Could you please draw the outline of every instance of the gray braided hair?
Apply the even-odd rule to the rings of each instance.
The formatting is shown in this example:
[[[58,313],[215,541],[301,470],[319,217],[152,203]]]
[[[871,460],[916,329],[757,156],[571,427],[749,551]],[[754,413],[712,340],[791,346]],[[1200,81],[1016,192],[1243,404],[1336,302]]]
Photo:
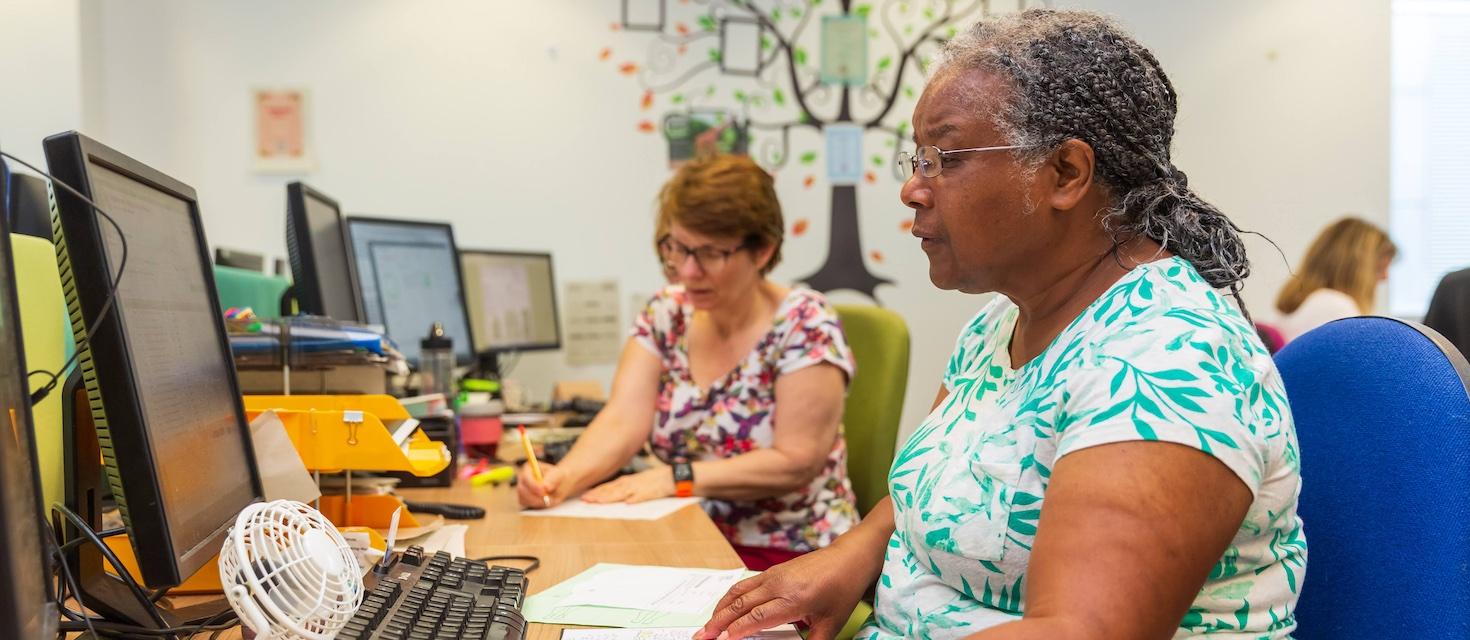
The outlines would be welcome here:
[[[1068,139],[1079,139],[1091,145],[1096,159],[1096,179],[1113,194],[1114,202],[1103,214],[1102,225],[1113,234],[1115,246],[1130,237],[1147,236],[1191,263],[1212,287],[1227,288],[1245,310],[1239,292],[1251,268],[1237,226],[1218,209],[1190,190],[1186,175],[1172,164],[1170,153],[1178,98],[1155,56],[1107,18],[1091,12],[1035,9],[981,21],[945,45],[937,62],[935,75],[948,70],[982,69],[1011,81],[1011,95],[998,97],[995,123],[1010,144],[1025,147],[1015,153],[1028,165],[1032,176],[1048,154]]]

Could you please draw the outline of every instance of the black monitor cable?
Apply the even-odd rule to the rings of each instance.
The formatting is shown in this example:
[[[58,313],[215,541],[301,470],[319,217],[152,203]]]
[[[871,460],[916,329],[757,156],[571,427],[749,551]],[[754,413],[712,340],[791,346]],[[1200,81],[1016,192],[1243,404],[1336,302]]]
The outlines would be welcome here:
[[[128,261],[128,246],[125,234],[114,218],[107,213],[91,199],[74,188],[28,162],[0,149],[0,157],[7,158],[48,179],[54,187],[59,187],[88,204],[95,213],[105,219],[117,233],[121,249],[119,263],[106,300],[96,318],[86,326],[85,334],[82,339],[85,344],[78,344],[70,358],[55,372],[36,370],[27,373],[27,379],[36,375],[48,376],[49,380],[30,394],[30,404],[35,406],[45,399],[59,384],[65,372],[77,363],[85,347],[90,348],[92,335],[109,316],[117,297],[117,291]]]
[[[61,503],[53,503],[52,508],[53,512],[59,514],[78,530],[85,540],[90,541],[113,568],[118,576],[127,586],[129,590],[144,610],[149,612],[155,623],[162,626],[164,622],[149,594],[140,586],[117,556],[103,541],[84,519]],[[80,593],[74,584],[70,586],[75,594],[80,599]]]

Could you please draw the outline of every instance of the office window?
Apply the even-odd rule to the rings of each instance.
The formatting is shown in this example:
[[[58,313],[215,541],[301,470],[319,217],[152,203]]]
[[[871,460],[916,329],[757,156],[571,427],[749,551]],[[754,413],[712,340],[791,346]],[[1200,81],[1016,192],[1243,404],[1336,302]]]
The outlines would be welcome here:
[[[1470,0],[1393,0],[1391,88],[1391,232],[1401,252],[1391,272],[1390,311],[1399,316],[1422,317],[1434,289],[1443,273],[1470,266],[1470,53],[1470,51]]]

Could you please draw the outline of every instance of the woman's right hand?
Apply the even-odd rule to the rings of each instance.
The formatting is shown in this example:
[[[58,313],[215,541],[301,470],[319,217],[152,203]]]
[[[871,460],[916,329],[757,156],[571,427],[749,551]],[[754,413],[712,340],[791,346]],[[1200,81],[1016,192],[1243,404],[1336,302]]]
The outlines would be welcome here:
[[[538,482],[529,465],[524,463],[519,469],[517,484],[517,495],[520,505],[526,508],[539,509],[557,505],[565,500],[565,495],[558,492],[568,481],[566,473],[554,465],[545,462],[539,464],[543,479]]]
[[[811,627],[806,640],[831,640],[841,630],[872,581],[854,579],[855,575],[870,576],[875,580],[883,562],[882,551],[872,558],[872,549],[857,545],[842,545],[840,540],[835,545],[803,555],[735,584],[719,602],[712,617],[701,630],[694,635],[695,640],[725,638],[736,640],[779,625],[800,621]],[[855,567],[862,567],[862,571],[854,572]]]

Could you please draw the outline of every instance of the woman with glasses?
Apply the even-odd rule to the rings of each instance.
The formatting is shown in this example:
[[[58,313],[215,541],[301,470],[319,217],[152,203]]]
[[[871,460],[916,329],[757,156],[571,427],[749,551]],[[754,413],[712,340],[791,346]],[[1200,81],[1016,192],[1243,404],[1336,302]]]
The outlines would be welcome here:
[[[745,156],[708,156],[683,165],[660,193],[657,249],[665,267],[679,282],[656,294],[636,320],[616,371],[610,400],[559,465],[542,465],[543,483],[523,471],[518,489],[521,505],[539,509],[578,495],[587,502],[634,502],[679,495],[704,496],[704,506],[750,568],[758,570],[826,545],[857,522],[840,423],[846,385],[855,365],[833,310],[821,295],[808,289],[783,287],[766,278],[779,261],[785,226],[771,176]],[[664,465],[603,483],[647,444]]]
[[[1301,479],[1296,439],[1282,381],[1238,300],[1249,265],[1234,223],[1192,191],[1169,155],[1178,100],[1155,56],[1108,20],[1087,12],[1033,10],[984,21],[946,45],[912,117],[917,146],[900,197],[916,213],[913,227],[936,287],[975,294],[998,293],[960,333],[931,413],[899,451],[890,473],[890,497],[832,545],[735,585],[697,638],[741,638],[768,626],[804,620],[814,639],[832,638],[866,590],[876,583],[875,611],[858,638],[1090,639],[1289,638],[1305,570],[1306,546],[1296,508]]]

